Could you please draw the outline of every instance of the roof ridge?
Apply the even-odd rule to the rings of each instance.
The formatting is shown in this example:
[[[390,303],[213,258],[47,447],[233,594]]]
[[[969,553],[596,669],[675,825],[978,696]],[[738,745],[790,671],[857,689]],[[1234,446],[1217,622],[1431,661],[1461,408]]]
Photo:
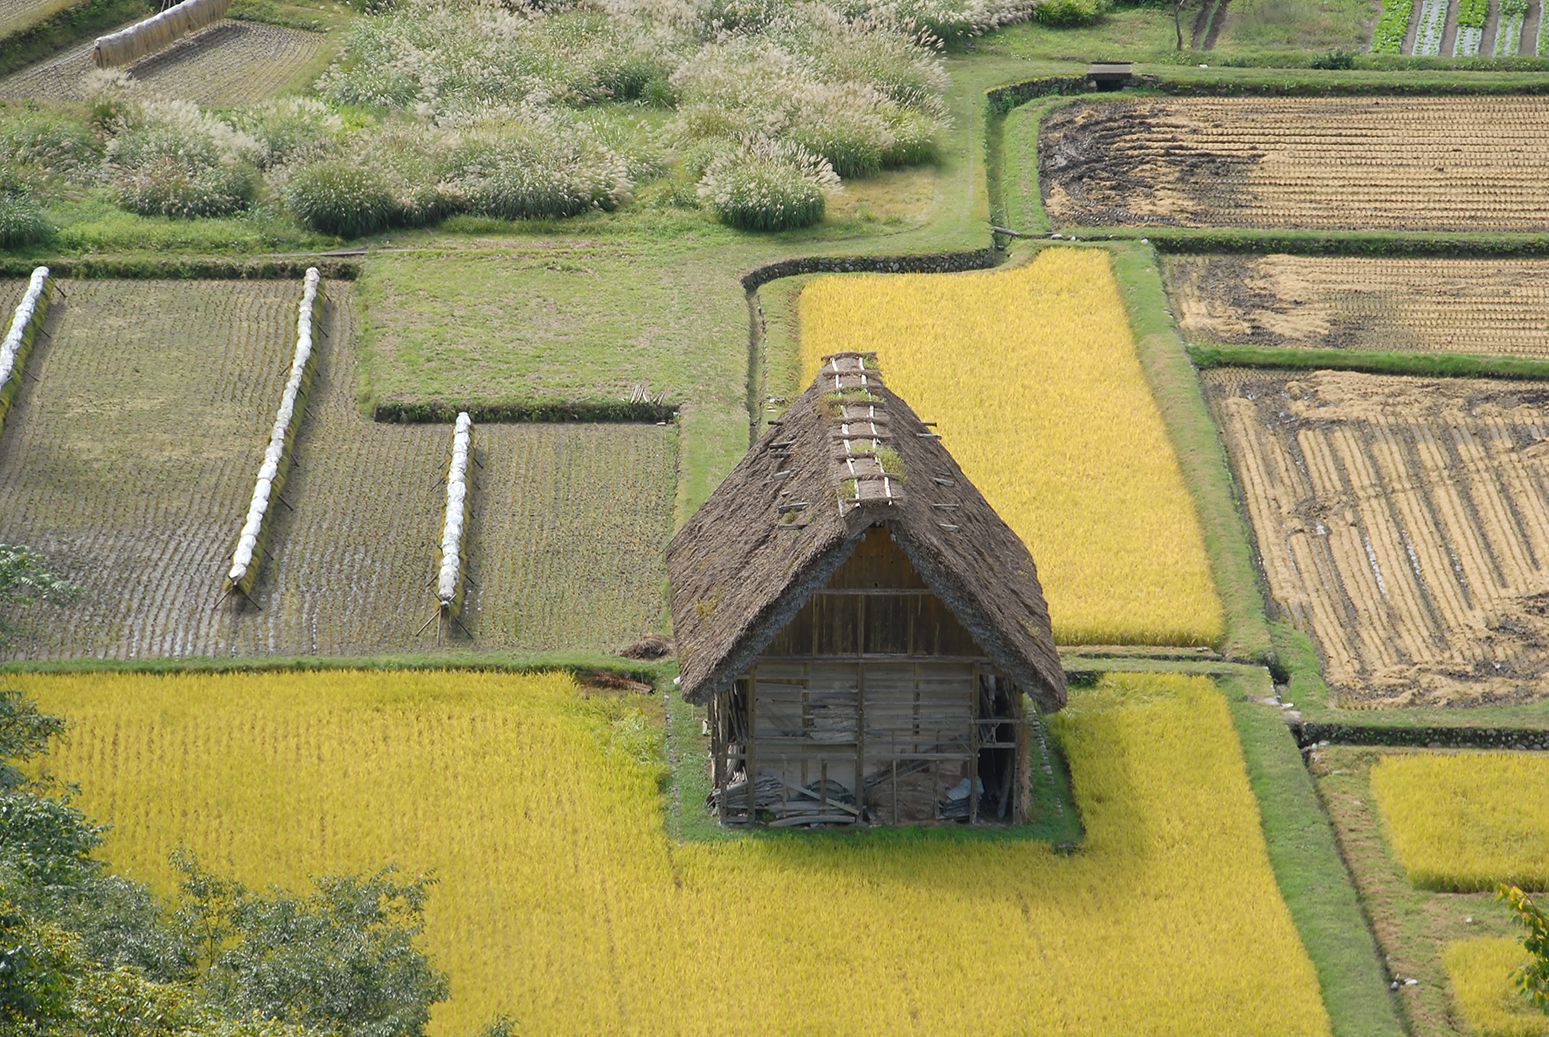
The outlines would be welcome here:
[[[821,410],[831,450],[830,481],[842,517],[862,508],[888,509],[903,503],[904,491],[901,455],[891,443],[892,412],[888,408],[888,392],[874,352],[851,351],[825,355],[815,383],[827,390],[822,399]]]

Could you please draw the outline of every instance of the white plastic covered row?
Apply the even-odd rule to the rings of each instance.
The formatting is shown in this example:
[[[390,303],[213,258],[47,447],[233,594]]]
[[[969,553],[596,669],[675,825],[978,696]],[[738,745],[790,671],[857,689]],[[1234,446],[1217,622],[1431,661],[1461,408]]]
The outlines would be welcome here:
[[[472,420],[466,411],[458,415],[454,428],[452,452],[446,483],[446,505],[441,550],[441,561],[438,576],[438,598],[443,609],[454,612],[458,609],[462,570],[462,540],[468,512],[468,473],[472,435]]]
[[[308,269],[305,276],[303,296],[298,307],[297,340],[293,361],[257,479],[246,518],[238,539],[227,578],[227,588],[242,586],[255,571],[255,557],[274,491],[274,485],[286,460],[287,439],[298,414],[299,399],[314,346],[314,323],[318,310],[319,271],[315,267]]]
[[[28,330],[39,310],[49,277],[49,269],[43,265],[33,271],[26,291],[15,311],[13,319],[4,339],[0,343],[0,390],[7,385],[16,369],[16,364]]]

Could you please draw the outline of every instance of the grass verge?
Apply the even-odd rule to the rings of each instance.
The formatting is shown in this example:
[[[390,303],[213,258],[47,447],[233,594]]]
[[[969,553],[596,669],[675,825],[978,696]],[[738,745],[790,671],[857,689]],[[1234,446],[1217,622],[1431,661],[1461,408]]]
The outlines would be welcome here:
[[[1201,368],[1228,366],[1304,370],[1335,369],[1377,374],[1435,377],[1480,377],[1528,380],[1549,379],[1549,360],[1510,356],[1421,352],[1378,352],[1243,345],[1189,344],[1188,356]]]
[[[1346,870],[1333,831],[1299,752],[1278,711],[1250,701],[1249,696],[1264,697],[1270,690],[1266,674],[1260,672],[1223,677],[1222,683],[1247,766],[1250,784],[1258,800],[1271,866],[1302,941],[1315,967],[1336,1037],[1402,1037],[1404,1030],[1387,991],[1388,980],[1351,877]]]

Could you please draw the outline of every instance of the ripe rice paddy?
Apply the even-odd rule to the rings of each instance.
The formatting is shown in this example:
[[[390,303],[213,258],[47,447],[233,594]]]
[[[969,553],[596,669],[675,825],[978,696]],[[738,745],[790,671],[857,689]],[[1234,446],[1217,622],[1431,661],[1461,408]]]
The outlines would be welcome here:
[[[1193,341],[1378,351],[1453,352],[1549,357],[1549,261],[1534,259],[1464,259],[1201,255],[1167,257],[1164,263],[1170,293],[1182,332]]]
[[[1549,1016],[1533,1007],[1511,983],[1510,974],[1527,957],[1521,940],[1509,937],[1483,937],[1452,942],[1444,951],[1444,961],[1455,1004],[1470,1032],[1478,1037],[1546,1037],[1549,1033]]]
[[[151,95],[213,105],[236,104],[261,100],[279,93],[317,56],[325,40],[322,34],[257,22],[226,20],[127,67],[126,71]],[[85,98],[86,78],[93,69],[91,40],[0,79],[0,99],[75,100]]]
[[[1078,103],[1057,110],[1044,119],[1038,148],[1045,204],[1055,224],[1454,231],[1549,229],[1549,180],[1539,173],[1549,161],[1549,97],[1393,97],[1249,98],[1157,99]]]
[[[810,381],[824,354],[853,349],[876,349],[884,378],[924,419],[937,421],[946,446],[988,500],[1029,547],[1048,599],[1056,637],[1062,643],[1210,644],[1222,636],[1223,619],[1192,500],[1140,364],[1106,251],[1056,247],[1042,252],[1031,264],[1010,270],[949,275],[877,275],[821,278],[805,288],[800,301],[803,370]]]
[[[167,890],[170,850],[188,846],[208,865],[255,883],[295,883],[316,872],[370,869],[392,859],[411,871],[436,870],[424,946],[451,974],[452,1000],[434,1010],[434,1035],[468,1034],[503,1011],[525,1032],[723,1034],[725,1004],[737,1004],[748,1033],[1026,1033],[1030,1028],[1080,1037],[1191,1035],[1206,1018],[1214,1030],[1244,1037],[1330,1034],[1315,975],[1275,884],[1227,704],[1206,678],[1172,675],[1108,676],[1052,720],[1070,763],[1087,836],[1075,854],[1063,857],[1041,841],[976,838],[959,830],[885,831],[673,845],[664,838],[657,720],[640,712],[650,700],[579,697],[568,677],[428,672],[17,676],[19,686],[72,725],[47,764],[59,776],[82,783],[83,808],[114,824],[104,851],[115,868]],[[749,982],[777,965],[788,996],[747,997]]]
[[[1415,885],[1445,891],[1490,891],[1503,882],[1534,890],[1549,889],[1549,756],[1532,753],[1385,754],[1371,772],[1372,787],[1397,858]]]
[[[67,283],[67,296],[27,367],[36,380],[24,389],[0,439],[0,516],[9,537],[43,551],[85,594],[67,609],[36,608],[7,654],[23,658],[355,654],[435,649],[435,632],[415,636],[433,608],[431,595],[450,425],[379,425],[363,416],[356,398],[352,292],[348,282],[324,282],[332,304],[292,475],[271,537],[253,608],[215,607],[292,349],[299,281],[127,282],[86,280]],[[670,531],[676,453],[672,430],[644,425],[480,426],[470,550],[473,581],[462,631],[444,646],[480,650],[614,650],[661,626],[662,545]]]
[[[1203,375],[1242,491],[1271,593],[1279,609],[1318,640],[1326,678],[1345,705],[1479,703],[1541,697],[1549,667],[1549,452],[1543,421],[1544,390],[1527,383],[1480,379],[1438,380],[1323,371],[1296,375],[1217,368]]]

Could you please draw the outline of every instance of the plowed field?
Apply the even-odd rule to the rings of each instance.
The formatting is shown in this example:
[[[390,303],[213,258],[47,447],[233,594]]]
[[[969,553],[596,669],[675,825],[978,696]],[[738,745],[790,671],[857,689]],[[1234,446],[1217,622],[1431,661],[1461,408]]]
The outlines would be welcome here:
[[[28,368],[39,379],[24,390],[0,440],[0,531],[45,552],[56,567],[85,588],[83,599],[64,610],[35,610],[10,654],[22,657],[350,654],[420,651],[435,645],[433,634],[415,636],[430,611],[430,590],[442,503],[438,482],[450,437],[449,427],[378,425],[363,417],[357,403],[350,285],[327,283],[332,306],[292,476],[276,518],[254,608],[215,607],[232,539],[239,528],[292,346],[297,282],[84,282],[74,282]],[[655,426],[488,426],[476,432],[480,460],[469,549],[473,581],[462,631],[446,645],[481,650],[614,649],[661,624],[662,544],[669,532],[674,473],[673,434]]]
[[[1453,230],[1542,230],[1549,227],[1549,178],[1541,175],[1549,160],[1549,97],[1346,97],[1342,98],[1201,98],[1080,103],[1056,110],[1043,121],[1039,144],[1041,184],[1049,214],[1057,224],[1223,227]]]
[[[1549,356],[1549,261],[1526,259],[1399,259],[1270,255],[1257,257],[1225,256],[1173,256],[1164,261],[1169,290],[1183,332],[1194,341],[1382,351],[1424,351]]]
[[[1217,369],[1204,375],[1246,503],[1272,594],[1281,611],[1315,636],[1324,656],[1326,677],[1344,704],[1521,700],[1549,692],[1549,412],[1549,389],[1492,380],[1435,380],[1330,372],[1302,375]]]
[[[312,60],[323,44],[324,35],[256,22],[227,20],[128,67],[129,74],[153,95],[194,101],[203,104],[233,104],[260,100],[279,92]],[[90,41],[0,79],[0,98],[55,100],[78,100],[84,96],[84,78],[93,68],[90,56],[92,45]]]

